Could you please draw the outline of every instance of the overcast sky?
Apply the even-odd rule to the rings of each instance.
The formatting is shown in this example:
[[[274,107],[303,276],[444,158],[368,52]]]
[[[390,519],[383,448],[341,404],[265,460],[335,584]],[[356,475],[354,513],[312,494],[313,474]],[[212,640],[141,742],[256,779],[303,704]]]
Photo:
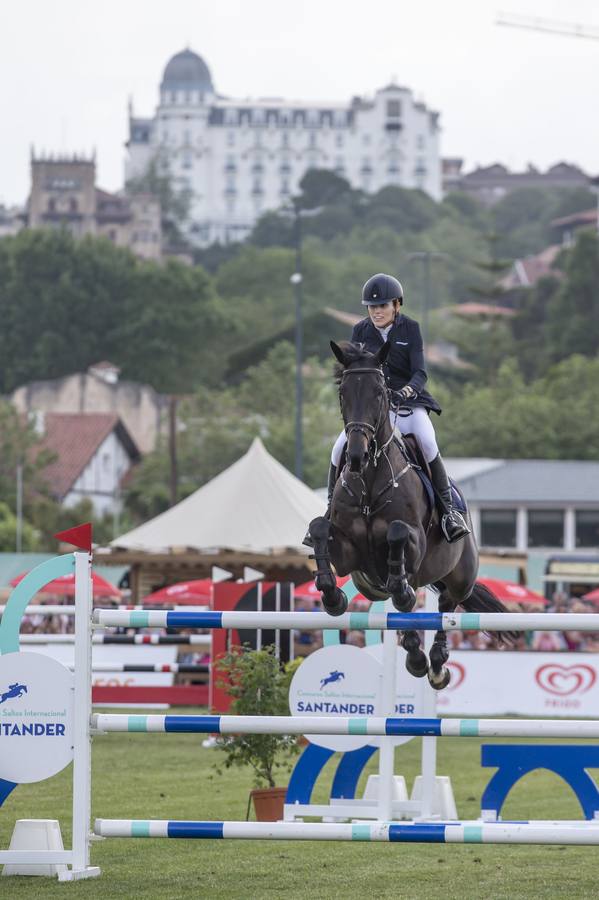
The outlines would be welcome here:
[[[493,23],[499,10],[599,26],[599,2],[591,0],[421,0],[227,0],[45,0],[0,0],[0,202],[23,204],[28,193],[30,146],[39,151],[97,151],[98,185],[111,191],[122,186],[129,95],[139,115],[153,114],[163,68],[171,55],[188,45],[208,62],[217,92],[234,97],[280,96],[292,99],[346,100],[357,94],[370,94],[394,77],[442,115],[442,155],[464,157],[468,167],[500,161],[516,169],[531,162],[542,168],[561,160],[579,164],[594,176],[599,173],[599,42],[498,27]]]

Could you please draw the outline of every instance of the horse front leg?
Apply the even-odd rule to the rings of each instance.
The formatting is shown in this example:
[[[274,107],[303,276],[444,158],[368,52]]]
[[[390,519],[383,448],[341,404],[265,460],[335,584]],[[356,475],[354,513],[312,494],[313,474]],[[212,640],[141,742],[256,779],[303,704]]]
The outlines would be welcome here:
[[[416,593],[408,582],[406,570],[406,547],[409,536],[409,528],[402,520],[394,520],[389,525],[387,531],[387,541],[389,549],[388,562],[388,574],[386,582],[386,587],[391,597],[394,607],[401,612],[410,612],[414,607],[416,600]]]
[[[312,558],[316,561],[317,569],[315,575],[315,585],[320,592],[323,605],[327,613],[332,616],[342,615],[347,609],[348,601],[344,591],[337,587],[336,578],[331,565],[330,548],[331,534],[330,536],[331,522],[322,516],[311,521],[308,529],[314,550]]]

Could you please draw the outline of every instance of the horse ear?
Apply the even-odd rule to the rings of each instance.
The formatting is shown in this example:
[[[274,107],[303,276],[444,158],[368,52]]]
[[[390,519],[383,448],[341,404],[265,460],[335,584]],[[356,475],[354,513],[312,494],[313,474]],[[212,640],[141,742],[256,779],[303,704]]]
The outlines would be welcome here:
[[[375,358],[377,365],[382,366],[386,359],[390,350],[390,344],[387,340],[377,353]]]
[[[333,353],[337,359],[343,366],[347,366],[347,361],[345,355],[339,346],[335,342],[331,340],[330,342],[330,346]]]

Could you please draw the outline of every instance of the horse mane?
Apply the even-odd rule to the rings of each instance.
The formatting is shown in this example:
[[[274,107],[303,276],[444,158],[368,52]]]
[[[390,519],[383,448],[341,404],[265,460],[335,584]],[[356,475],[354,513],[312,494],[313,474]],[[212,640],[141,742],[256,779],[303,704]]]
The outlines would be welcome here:
[[[343,352],[347,363],[344,365],[339,362],[334,363],[334,381],[338,386],[341,382],[344,371],[355,362],[365,362],[372,361],[375,355],[364,349],[363,343],[355,343],[348,341],[341,341],[337,344]]]

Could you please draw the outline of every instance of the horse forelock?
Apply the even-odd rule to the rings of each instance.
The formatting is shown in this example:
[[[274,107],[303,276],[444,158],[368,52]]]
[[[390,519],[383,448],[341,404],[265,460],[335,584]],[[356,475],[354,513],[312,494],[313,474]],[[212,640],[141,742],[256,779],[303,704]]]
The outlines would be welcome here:
[[[343,353],[347,363],[344,365],[338,362],[334,364],[334,379],[336,384],[340,385],[344,372],[348,369],[350,369],[357,364],[361,364],[372,365],[375,355],[369,351],[365,349],[363,344],[346,341],[340,341],[339,346]]]

